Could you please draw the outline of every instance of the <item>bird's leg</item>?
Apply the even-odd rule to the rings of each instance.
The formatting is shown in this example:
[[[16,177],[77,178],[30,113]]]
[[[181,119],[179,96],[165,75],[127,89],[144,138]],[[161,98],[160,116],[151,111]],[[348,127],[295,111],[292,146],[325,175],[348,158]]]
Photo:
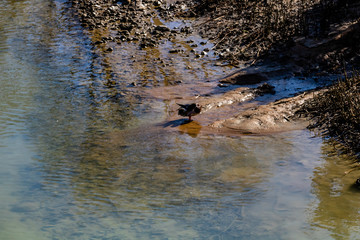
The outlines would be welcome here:
[[[191,116],[189,116],[189,121],[191,121]]]

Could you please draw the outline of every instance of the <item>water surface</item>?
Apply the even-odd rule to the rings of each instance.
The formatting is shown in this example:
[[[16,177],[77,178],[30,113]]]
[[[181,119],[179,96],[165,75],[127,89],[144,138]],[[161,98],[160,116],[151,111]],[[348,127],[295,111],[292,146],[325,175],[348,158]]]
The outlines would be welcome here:
[[[41,0],[5,0],[0,2],[0,161],[0,239],[356,239],[359,234],[359,191],[351,186],[359,173],[352,157],[337,153],[333,143],[324,141],[306,130],[263,136],[244,136],[230,137],[201,133],[201,124],[194,121],[192,126],[175,125],[173,132],[165,129],[169,113],[167,101],[145,97],[143,91],[158,86],[170,86],[178,79],[182,79],[184,85],[222,77],[229,69],[214,66],[211,58],[191,60],[185,56],[169,55],[168,50],[174,43],[165,43],[158,48],[141,51],[129,42],[119,45],[111,54],[105,54],[92,44],[92,34],[81,28],[65,1]],[[278,78],[277,84],[285,89],[282,94],[292,94],[289,89],[308,88],[316,84],[312,79],[287,81]],[[150,62],[154,56],[163,58],[170,63],[160,66]],[[137,87],[131,85],[135,80]]]

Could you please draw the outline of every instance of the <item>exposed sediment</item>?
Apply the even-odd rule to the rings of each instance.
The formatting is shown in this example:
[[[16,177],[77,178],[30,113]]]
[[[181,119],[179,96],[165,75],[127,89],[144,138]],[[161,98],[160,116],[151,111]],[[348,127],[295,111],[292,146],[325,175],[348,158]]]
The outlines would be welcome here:
[[[312,91],[305,92],[294,97],[287,98],[272,102],[266,105],[260,105],[254,108],[243,111],[230,118],[216,121],[209,126],[217,129],[230,130],[246,133],[263,133],[284,131],[287,130],[303,128],[307,126],[307,122],[305,118],[300,118],[295,113],[300,110],[302,105],[307,101],[325,90]]]

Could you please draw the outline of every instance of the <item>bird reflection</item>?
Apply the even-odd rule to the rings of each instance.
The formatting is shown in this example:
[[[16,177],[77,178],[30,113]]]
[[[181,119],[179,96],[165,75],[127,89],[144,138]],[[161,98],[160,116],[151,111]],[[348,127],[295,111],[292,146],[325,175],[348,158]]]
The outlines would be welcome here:
[[[162,125],[164,128],[168,127],[175,128],[177,127],[180,132],[188,134],[190,136],[195,138],[200,133],[202,126],[196,121],[192,121],[181,119],[176,120],[170,121]]]
[[[195,138],[200,132],[202,127],[201,126],[198,122],[194,121],[191,121],[184,124],[179,125],[179,128],[180,132],[188,134],[190,136]]]

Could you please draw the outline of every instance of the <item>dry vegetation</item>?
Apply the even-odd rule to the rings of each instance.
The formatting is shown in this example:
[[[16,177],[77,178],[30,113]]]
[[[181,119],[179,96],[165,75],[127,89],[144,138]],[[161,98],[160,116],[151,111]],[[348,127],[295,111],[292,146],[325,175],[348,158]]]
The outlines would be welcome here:
[[[308,0],[288,1],[279,0],[271,1],[252,1],[247,0],[241,1],[232,0],[222,1],[221,5],[217,1],[209,0],[201,0],[193,11],[198,15],[202,15],[206,17],[200,31],[204,35],[211,34],[218,50],[223,57],[233,60],[246,59],[258,57],[268,51],[274,43],[284,42],[292,36],[296,35],[302,31],[304,13],[311,5],[313,1]]]
[[[358,1],[352,0],[297,0],[293,1],[285,0],[266,0],[262,1],[252,0],[226,0],[222,1],[208,0],[200,0],[185,13],[193,17],[203,18],[202,23],[198,26],[200,34],[211,39],[215,44],[215,48],[223,58],[235,62],[242,60],[253,60],[266,55],[280,49],[283,50],[294,45],[294,37],[304,37],[314,39],[326,38],[333,32],[336,27],[346,22],[357,21],[360,16],[359,10],[360,8]],[[357,44],[353,44],[352,48],[358,48]]]
[[[356,153],[360,153],[360,75],[357,73],[350,77],[346,76],[336,84],[330,87],[329,90],[309,101],[304,105],[300,113],[312,119],[312,124],[308,127],[323,130],[323,134],[334,137],[351,149]]]

